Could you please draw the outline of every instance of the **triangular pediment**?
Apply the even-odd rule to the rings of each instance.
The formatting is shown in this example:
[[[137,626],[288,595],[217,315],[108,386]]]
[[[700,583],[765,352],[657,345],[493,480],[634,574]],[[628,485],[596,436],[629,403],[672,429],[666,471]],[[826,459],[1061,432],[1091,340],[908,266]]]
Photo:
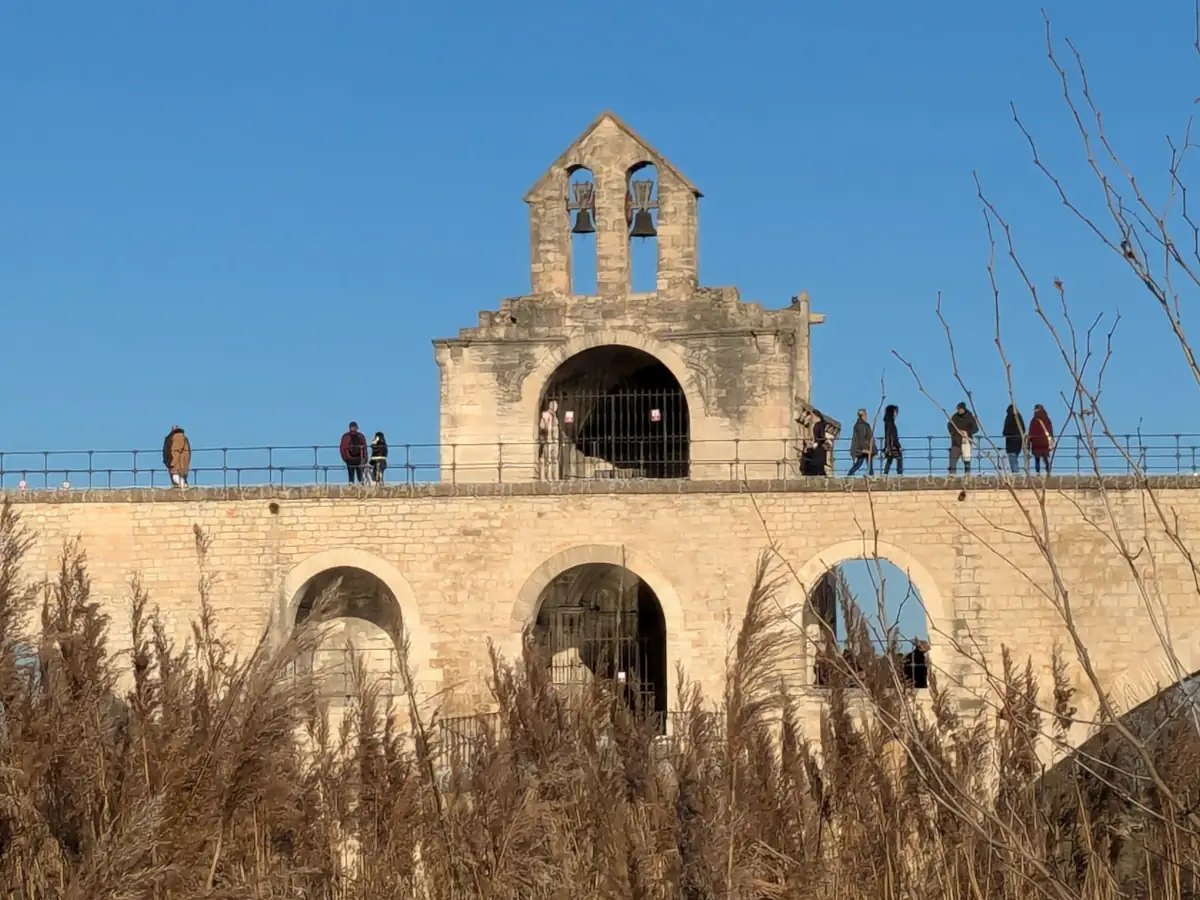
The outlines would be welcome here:
[[[525,196],[525,202],[531,202],[538,192],[557,170],[568,165],[577,152],[580,146],[586,142],[597,129],[607,122],[613,125],[641,147],[648,162],[652,162],[660,172],[668,172],[682,183],[698,198],[704,196],[683,174],[622,120],[613,113],[606,111],[598,116],[584,131],[555,161],[530,189]]]

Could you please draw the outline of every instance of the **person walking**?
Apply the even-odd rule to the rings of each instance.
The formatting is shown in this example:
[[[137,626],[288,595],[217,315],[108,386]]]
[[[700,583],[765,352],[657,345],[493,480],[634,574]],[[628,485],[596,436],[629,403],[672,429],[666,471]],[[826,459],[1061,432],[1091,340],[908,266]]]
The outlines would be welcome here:
[[[1024,454],[1026,431],[1024,419],[1020,413],[1013,405],[1008,405],[1002,431],[1005,442],[1005,449],[1009,464],[1010,470],[1014,475],[1020,473],[1022,466],[1022,458]]]
[[[191,453],[190,442],[182,428],[174,424],[164,440],[163,453],[164,464],[168,470],[172,484],[178,487],[187,487],[190,469]]]
[[[850,453],[854,462],[847,474],[848,477],[855,475],[865,462],[867,463],[867,476],[873,476],[873,460],[876,450],[875,440],[872,428],[867,418],[867,413],[866,409],[860,409],[852,431]]]
[[[883,475],[888,474],[893,462],[896,464],[896,475],[903,476],[903,452],[896,423],[896,418],[898,414],[898,405],[889,405],[885,408],[884,417],[884,437],[883,450],[884,460]]]
[[[1040,473],[1044,463],[1046,475],[1049,475],[1051,470],[1051,456],[1054,434],[1053,426],[1047,412],[1042,404],[1035,404],[1033,417],[1031,421],[1029,432],[1029,441],[1030,451],[1034,460],[1035,472]]]
[[[384,479],[384,473],[387,467],[388,447],[384,434],[376,431],[370,446],[370,464],[372,480],[378,484],[382,484]]]
[[[977,421],[964,402],[957,403],[955,412],[948,421],[948,429],[950,437],[949,464],[949,475],[956,475],[958,462],[962,460],[965,474],[969,475],[971,471],[972,445],[973,438],[979,429]]]
[[[363,481],[363,474],[368,455],[368,447],[366,438],[359,430],[357,423],[353,421],[349,423],[347,432],[343,434],[340,443],[340,451],[341,457],[347,468],[348,480],[350,484]]]

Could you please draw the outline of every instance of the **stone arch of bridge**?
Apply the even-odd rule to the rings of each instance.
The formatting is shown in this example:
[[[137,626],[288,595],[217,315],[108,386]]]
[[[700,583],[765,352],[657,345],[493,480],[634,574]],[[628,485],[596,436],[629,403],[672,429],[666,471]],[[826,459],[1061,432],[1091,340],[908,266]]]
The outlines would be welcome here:
[[[416,681],[421,682],[431,677],[431,644],[421,620],[420,610],[415,593],[407,579],[395,566],[380,557],[358,548],[343,547],[329,549],[308,557],[291,569],[280,586],[277,620],[273,630],[276,643],[280,644],[287,640],[295,626],[301,603],[304,599],[304,588],[314,578],[332,569],[349,568],[361,570],[377,578],[388,590],[399,608],[400,623],[408,643],[408,661]]]
[[[877,558],[887,560],[904,572],[920,598],[927,622],[931,664],[935,670],[945,671],[952,645],[946,632],[951,618],[951,609],[936,580],[923,563],[911,552],[900,546],[880,541],[860,539],[841,542],[820,550],[795,571],[794,586],[791,592],[797,604],[803,604],[805,621],[808,617],[808,600],[823,575],[844,563],[856,560]]]
[[[694,374],[680,355],[662,342],[652,337],[631,331],[598,329],[571,339],[556,347],[529,372],[522,385],[521,407],[523,420],[529,424],[532,439],[536,441],[540,411],[539,406],[546,387],[563,364],[580,353],[602,346],[623,346],[643,351],[662,363],[681,386],[692,420],[692,438],[703,437],[696,425],[706,407],[704,395]]]
[[[524,631],[535,624],[544,592],[562,573],[590,564],[607,564],[623,568],[639,578],[654,593],[662,613],[666,636],[666,692],[668,700],[675,698],[676,682],[675,662],[686,657],[687,622],[680,596],[666,576],[646,555],[619,544],[589,544],[575,546],[561,551],[544,560],[527,579],[519,590],[511,609],[510,622],[512,631],[507,651],[510,658],[519,658]]]
[[[1168,658],[1165,650],[1146,651],[1139,662],[1129,667],[1117,676],[1108,687],[1108,692],[1118,717],[1126,716],[1182,682],[1200,675],[1200,639],[1193,638],[1175,643],[1172,648],[1173,660]],[[1076,750],[1096,733],[1096,728],[1087,723],[1098,719],[1099,702],[1081,671],[1076,680],[1081,687],[1082,696],[1075,699],[1079,718],[1085,720],[1074,724],[1067,733],[1065,740],[1067,752]],[[1048,751],[1042,760],[1050,765],[1057,754]]]

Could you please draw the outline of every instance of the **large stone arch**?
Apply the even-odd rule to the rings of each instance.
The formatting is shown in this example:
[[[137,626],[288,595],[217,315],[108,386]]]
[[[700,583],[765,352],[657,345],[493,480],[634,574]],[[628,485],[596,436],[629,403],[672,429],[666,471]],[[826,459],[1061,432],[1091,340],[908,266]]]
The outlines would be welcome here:
[[[824,574],[842,563],[858,559],[878,557],[887,560],[906,573],[911,583],[919,593],[929,627],[930,658],[935,667],[944,671],[954,649],[948,633],[953,611],[936,580],[923,563],[911,552],[900,546],[881,541],[859,539],[840,542],[818,552],[794,572],[793,589],[790,593],[791,606],[805,607],[810,593]]]
[[[345,567],[363,570],[377,577],[390,591],[400,609],[401,622],[409,645],[408,661],[416,681],[420,683],[433,679],[435,672],[431,666],[432,646],[421,620],[420,609],[414,592],[406,577],[393,565],[380,557],[352,546],[327,549],[308,557],[291,569],[280,587],[276,622],[273,628],[273,639],[278,643],[285,641],[294,627],[304,586],[314,577],[328,570]]]
[[[694,373],[681,356],[666,344],[649,336],[631,331],[598,329],[573,338],[553,349],[528,374],[522,383],[521,398],[521,415],[529,430],[531,440],[536,441],[540,402],[544,388],[562,364],[579,353],[601,346],[623,346],[641,350],[654,357],[668,369],[682,388],[691,416],[692,439],[703,438],[703,422],[707,415],[705,396]]]
[[[1166,651],[1160,647],[1146,652],[1138,662],[1127,668],[1104,686],[1118,716],[1127,715],[1180,682],[1200,673],[1200,640],[1192,639],[1174,643],[1172,649],[1173,659],[1169,659]],[[1099,701],[1081,671],[1076,680],[1081,686],[1082,696],[1076,698],[1079,720],[1070,729],[1065,739],[1066,748],[1049,751],[1047,762],[1054,761],[1065,753],[1075,750],[1096,733],[1096,728],[1089,723],[1098,719]]]
[[[506,652],[512,659],[520,655],[523,632],[535,622],[542,593],[559,575],[578,566],[593,563],[608,564],[623,567],[640,578],[653,591],[659,602],[666,630],[667,666],[667,695],[669,700],[674,700],[676,688],[676,663],[688,655],[687,622],[681,599],[671,583],[657,566],[644,554],[618,544],[590,544],[575,546],[559,552],[544,560],[530,575],[519,590],[511,608],[510,621],[511,628]]]

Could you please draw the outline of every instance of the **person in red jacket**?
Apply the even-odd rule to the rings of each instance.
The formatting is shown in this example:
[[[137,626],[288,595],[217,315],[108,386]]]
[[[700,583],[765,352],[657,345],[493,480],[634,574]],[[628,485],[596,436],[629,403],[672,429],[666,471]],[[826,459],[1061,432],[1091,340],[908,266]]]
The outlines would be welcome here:
[[[1050,458],[1054,434],[1052,423],[1043,405],[1036,404],[1028,432],[1029,448],[1035,464],[1035,471],[1040,473],[1044,462],[1046,474],[1049,475],[1051,466]]]
[[[363,473],[368,460],[368,445],[365,435],[359,431],[357,422],[349,422],[348,431],[341,437],[340,448],[341,457],[347,468],[349,483],[363,482]]]

